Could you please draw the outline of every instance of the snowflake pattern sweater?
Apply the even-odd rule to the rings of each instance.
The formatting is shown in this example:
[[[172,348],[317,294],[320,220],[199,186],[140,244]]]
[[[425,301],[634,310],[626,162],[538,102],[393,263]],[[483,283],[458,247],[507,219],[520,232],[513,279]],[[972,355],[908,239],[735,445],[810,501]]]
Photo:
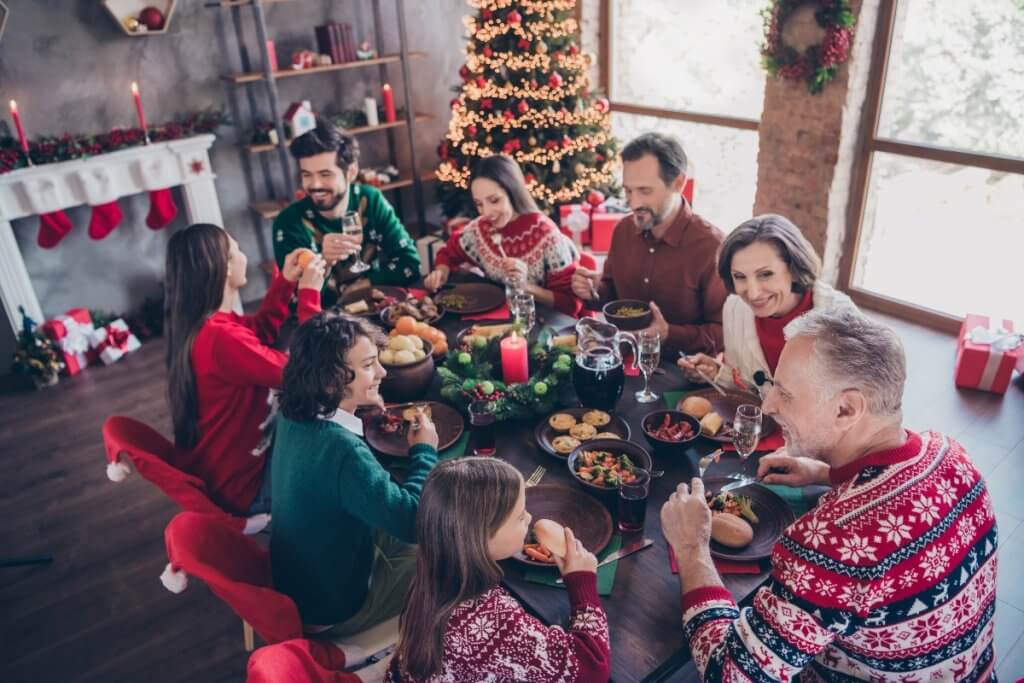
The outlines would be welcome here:
[[[444,638],[443,670],[422,683],[601,683],[609,679],[610,663],[608,623],[597,593],[596,575],[592,572],[572,572],[565,577],[571,608],[569,632],[558,626],[548,627],[528,614],[516,600],[500,587],[495,587],[479,598],[460,604],[451,615]],[[396,683],[393,666],[386,679],[387,683]],[[404,676],[401,683],[414,683],[413,679]]]
[[[527,264],[529,282],[553,291],[555,308],[570,315],[576,315],[582,308],[582,302],[572,293],[571,279],[579,260],[579,254],[575,246],[550,219],[539,213],[528,213],[520,216],[496,233],[485,220],[478,218],[466,225],[463,230],[454,234],[436,256],[436,265],[445,265],[452,271],[464,264],[475,265],[482,269],[487,278],[502,283],[504,254],[510,258],[521,259]],[[494,238],[500,234],[500,242]]]
[[[871,454],[831,473],[833,488],[822,497],[817,507],[797,520],[786,531],[772,554],[773,571],[768,583],[756,593],[752,606],[739,610],[727,590],[703,587],[683,595],[683,624],[698,668],[706,681],[887,681],[910,683],[995,680],[993,641],[996,580],[996,529],[993,508],[984,482],[960,444],[937,433],[909,434],[906,443],[897,449]]]

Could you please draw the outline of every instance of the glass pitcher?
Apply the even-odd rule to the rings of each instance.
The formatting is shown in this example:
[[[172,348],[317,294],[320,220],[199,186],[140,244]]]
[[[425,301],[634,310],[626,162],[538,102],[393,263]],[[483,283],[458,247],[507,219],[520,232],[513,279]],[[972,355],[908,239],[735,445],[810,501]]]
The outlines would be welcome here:
[[[633,334],[619,330],[615,325],[586,316],[576,323],[577,345],[579,349],[573,368],[572,376],[578,398],[584,406],[602,410],[610,410],[614,408],[623,391],[625,376],[623,364],[622,343],[632,347],[633,357],[636,357],[637,345]]]

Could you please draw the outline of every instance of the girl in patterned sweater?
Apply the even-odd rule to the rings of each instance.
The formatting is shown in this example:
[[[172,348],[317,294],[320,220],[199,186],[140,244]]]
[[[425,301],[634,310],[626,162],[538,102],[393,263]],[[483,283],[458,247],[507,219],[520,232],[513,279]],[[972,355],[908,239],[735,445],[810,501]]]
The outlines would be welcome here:
[[[525,487],[520,473],[508,463],[492,458],[467,458],[440,464],[430,475],[422,492],[417,522],[418,564],[400,624],[400,642],[386,680],[395,683],[489,682],[524,681],[534,683],[607,682],[610,664],[607,620],[597,595],[595,559],[566,528],[566,556],[555,558],[567,586],[572,613],[569,632],[558,626],[548,627],[526,613],[514,598],[500,587],[502,572],[497,562],[513,555],[524,543],[532,518],[525,508]]]

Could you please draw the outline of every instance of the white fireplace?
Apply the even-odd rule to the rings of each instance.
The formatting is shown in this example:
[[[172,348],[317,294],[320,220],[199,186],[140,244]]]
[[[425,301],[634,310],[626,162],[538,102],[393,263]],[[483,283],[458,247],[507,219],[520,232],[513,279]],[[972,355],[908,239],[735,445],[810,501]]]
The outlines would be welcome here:
[[[36,321],[41,322],[44,317],[13,232],[11,220],[48,213],[81,205],[101,205],[126,196],[181,185],[188,223],[207,222],[222,226],[223,222],[208,152],[216,136],[208,134],[184,139],[147,145],[99,155],[85,159],[30,167],[0,175],[0,298],[9,321],[16,334],[20,326],[19,304]]]

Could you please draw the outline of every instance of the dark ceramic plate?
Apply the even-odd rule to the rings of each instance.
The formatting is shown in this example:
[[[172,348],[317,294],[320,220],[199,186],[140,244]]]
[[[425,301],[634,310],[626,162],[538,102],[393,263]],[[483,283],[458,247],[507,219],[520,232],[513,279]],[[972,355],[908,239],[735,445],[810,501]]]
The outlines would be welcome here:
[[[544,417],[537,425],[535,429],[535,439],[538,446],[546,452],[560,459],[566,459],[569,454],[559,454],[551,443],[557,436],[569,435],[569,431],[559,431],[550,426],[548,418],[557,413],[565,413],[573,416],[579,424],[582,420],[583,413],[590,412],[591,408],[578,407],[559,410]],[[609,413],[611,421],[602,427],[595,427],[598,432],[608,432],[616,434],[622,439],[628,441],[631,433],[628,423],[621,417],[608,411],[603,411]]]
[[[433,325],[439,321],[444,316],[446,311],[444,306],[438,305],[437,308],[437,313],[435,316],[423,320],[426,324]],[[390,329],[394,327],[395,323],[390,319],[389,309],[385,308],[379,314],[381,321],[386,328]]]
[[[461,414],[448,404],[433,401],[422,401],[388,406],[387,410],[401,415],[402,410],[412,405],[429,404],[431,408],[431,414],[437,428],[439,440],[438,451],[442,451],[456,443],[464,431],[464,422]],[[395,433],[385,433],[379,429],[379,418],[368,421],[365,425],[364,432],[367,443],[377,452],[388,456],[404,458],[408,456],[408,446],[405,429]]]
[[[549,519],[570,528],[586,549],[597,555],[607,546],[613,533],[613,525],[610,513],[600,502],[578,489],[557,485],[539,485],[526,489],[526,508],[534,520]],[[531,560],[521,550],[511,557],[525,564],[541,567],[555,568],[555,565]]]
[[[608,487],[601,484],[595,484],[580,477],[576,471],[577,460],[584,451],[608,451],[616,456],[627,455],[635,466],[650,471],[653,466],[653,461],[648,451],[641,445],[631,441],[604,439],[595,439],[583,442],[569,455],[566,461],[571,475],[577,483],[593,494],[606,498],[618,498],[618,487]]]
[[[743,548],[731,549],[712,540],[710,546],[711,555],[719,559],[739,561],[754,561],[768,558],[786,528],[796,520],[792,510],[781,497],[769,489],[756,484],[729,491],[734,494],[746,496],[751,499],[753,511],[759,517],[759,522],[752,525],[754,534],[752,542]],[[721,488],[734,480],[723,477],[704,477],[705,490],[716,494]]]
[[[724,396],[711,387],[687,393],[679,399],[676,409],[680,410],[684,400],[691,396],[701,396],[710,402],[714,411],[722,417],[724,423],[731,425],[735,417],[737,407],[743,404],[761,405],[761,400],[758,396],[738,391],[726,390],[726,395]],[[772,434],[779,428],[777,424],[771,417],[764,415],[762,419],[761,440]],[[733,439],[731,435],[723,436],[721,430],[718,435],[712,437],[701,435],[705,438],[720,443],[732,443]]]
[[[503,288],[487,283],[458,283],[449,289],[445,289],[436,295],[435,300],[438,304],[443,306],[450,312],[462,315],[473,315],[487,312],[495,309],[505,303],[505,292]],[[461,305],[455,305],[452,300],[453,296],[462,297]]]
[[[376,286],[372,287],[361,287],[354,290],[346,289],[340,298],[337,305],[345,313],[344,306],[363,300],[368,304],[369,308],[367,312],[356,314],[351,314],[363,317],[375,317],[379,316],[379,312],[374,309],[374,303],[371,296],[372,289],[378,290],[384,294],[395,298],[402,302],[407,296],[407,291],[399,287],[391,286]]]

